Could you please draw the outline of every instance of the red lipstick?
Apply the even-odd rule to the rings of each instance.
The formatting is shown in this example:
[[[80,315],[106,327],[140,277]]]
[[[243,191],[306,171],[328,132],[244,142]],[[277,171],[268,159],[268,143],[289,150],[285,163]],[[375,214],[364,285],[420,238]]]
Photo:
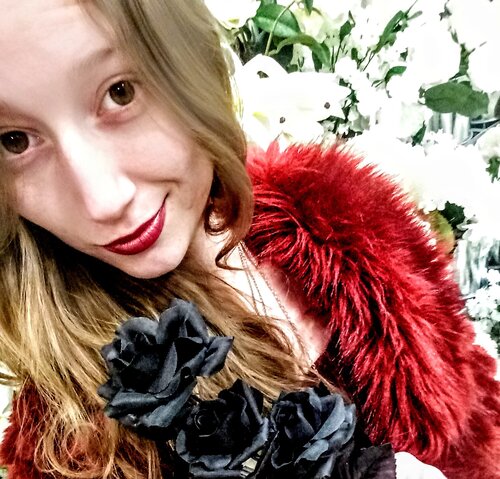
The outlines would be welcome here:
[[[165,220],[165,205],[162,205],[159,211],[151,218],[130,234],[122,237],[108,244],[103,246],[107,250],[117,254],[126,255],[134,255],[143,252],[152,246],[158,239],[162,231]]]

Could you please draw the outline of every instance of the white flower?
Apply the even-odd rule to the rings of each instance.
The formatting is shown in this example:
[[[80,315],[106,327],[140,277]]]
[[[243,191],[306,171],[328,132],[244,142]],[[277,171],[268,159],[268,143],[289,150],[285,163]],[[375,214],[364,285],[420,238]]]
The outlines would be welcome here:
[[[472,85],[477,89],[487,93],[491,93],[500,90],[500,63],[499,59],[500,35],[495,40],[489,41],[483,45],[475,49],[469,56],[469,65],[468,72]]]
[[[314,0],[314,8],[317,9],[332,22],[331,24],[336,26],[339,28],[347,21],[348,17],[349,11],[354,11],[358,8],[360,8],[361,0]]]
[[[496,1],[482,0],[449,0],[447,4],[447,8],[451,13],[450,20],[451,28],[455,31],[460,43],[464,44],[467,50],[470,51],[496,36],[500,22],[500,2]]]
[[[328,32],[326,26],[325,17],[321,15],[318,11],[314,10],[309,14],[305,9],[301,8],[295,11],[294,13],[303,33],[312,37],[316,40],[321,43],[326,39]]]
[[[350,92],[349,88],[340,86],[336,76],[330,73],[298,72],[289,74],[275,61],[268,57],[258,55],[242,67],[238,67],[235,75],[236,89],[242,105],[242,125],[249,139],[265,148],[274,140],[283,135],[292,141],[307,142],[320,139],[325,131],[319,122],[331,116],[344,118],[342,106]],[[266,77],[261,77],[258,73],[264,73]]]
[[[490,129],[483,134],[477,141],[477,145],[484,159],[487,160],[496,157],[500,158],[500,125]]]
[[[335,71],[341,78],[349,83],[353,84],[355,89],[355,83],[358,78],[363,77],[363,74],[358,68],[357,63],[349,57],[342,57],[336,62],[335,67]],[[366,79],[366,74],[364,76]]]
[[[357,100],[357,108],[360,114],[366,117],[371,123],[375,123],[375,118],[377,114],[388,101],[387,94],[381,89],[377,89],[370,84],[372,83],[368,81],[364,84],[359,84],[355,91]]]
[[[473,146],[464,147],[456,144],[452,138],[441,135],[434,136],[425,146],[412,146],[396,139],[391,132],[377,125],[377,126],[352,139],[349,143],[365,157],[365,161],[376,165],[383,171],[393,176],[409,194],[418,207],[426,212],[444,208],[447,201],[464,207],[465,216],[487,226],[494,237],[500,237],[500,220],[496,208],[491,206],[500,204],[500,189],[498,184],[493,184],[485,168],[484,162],[478,149]]]
[[[313,59],[312,52],[310,48],[304,45],[300,44],[293,44],[293,54],[289,65],[295,65],[298,67],[298,71],[315,71],[315,67]]]
[[[409,139],[421,129],[424,123],[427,123],[432,115],[432,111],[426,107],[416,103],[408,104],[396,99],[389,99],[383,105],[377,115],[377,124],[384,129],[393,134],[396,138],[405,139]]]
[[[425,153],[423,147],[419,146],[412,147],[411,145],[398,139],[388,131],[377,126],[364,132],[360,135],[349,140],[348,144],[357,152],[361,154],[365,162],[376,166],[382,171],[392,176],[401,186],[406,192],[410,193],[415,201],[419,201],[416,195],[412,194],[413,186],[417,170],[416,165],[420,165],[425,158]]]
[[[419,91],[422,85],[420,78],[418,76],[410,74],[404,74],[402,75],[394,75],[387,84],[386,89],[390,97],[399,101],[409,104],[418,102],[420,97],[420,93]]]
[[[453,39],[444,21],[439,22],[435,21],[426,24],[417,29],[408,29],[408,36],[411,36],[411,45],[409,48],[407,62],[408,67],[404,75],[416,78],[422,86],[428,86],[445,82],[455,75],[459,71],[461,51],[460,47]]]
[[[406,12],[410,9],[410,16],[415,13],[422,12],[418,16],[410,21],[410,25],[414,24],[421,25],[429,21],[439,19],[439,15],[444,9],[445,0],[403,0],[365,0],[361,6],[356,5],[351,11],[356,23],[351,35],[351,41],[360,51],[362,55],[369,49],[373,48],[378,42],[385,28],[391,19],[400,11]],[[335,5],[337,1],[326,0]],[[404,32],[397,34],[396,39]]]
[[[206,5],[216,19],[227,29],[239,28],[245,24],[250,18],[254,17],[260,5],[260,0],[233,0],[229,1],[221,0],[205,0]]]
[[[337,60],[335,71],[340,78],[349,84],[356,95],[356,110],[359,115],[363,116],[367,120],[367,124],[374,123],[376,114],[388,100],[387,95],[382,89],[374,87],[366,72],[359,70],[356,62],[348,57],[344,57]],[[355,127],[353,130],[358,131]]]
[[[348,44],[349,48],[355,47],[358,51],[361,59],[366,55],[368,51],[373,49],[377,44],[383,31],[385,25],[380,24],[377,20],[377,17],[371,16],[371,9],[366,8],[358,10],[355,19],[355,24],[348,38]]]
[[[452,146],[440,141],[429,145],[426,149],[426,160],[434,166],[434,179],[426,183],[427,194],[463,206],[465,217],[489,224],[496,229],[500,227],[498,214],[491,207],[500,201],[500,188],[491,182],[491,179],[485,169],[484,162],[478,148],[472,145],[468,146]]]
[[[415,5],[412,9],[410,13],[421,12],[421,16],[416,18],[417,21],[425,21],[430,20],[432,21],[438,18],[445,11],[447,0],[417,0]]]

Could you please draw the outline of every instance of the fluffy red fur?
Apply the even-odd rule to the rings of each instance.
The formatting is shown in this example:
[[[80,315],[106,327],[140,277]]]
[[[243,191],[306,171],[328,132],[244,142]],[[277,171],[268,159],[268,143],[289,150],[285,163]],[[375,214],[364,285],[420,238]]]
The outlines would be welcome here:
[[[473,342],[473,328],[463,312],[464,305],[453,277],[450,259],[442,254],[415,212],[415,208],[389,178],[360,163],[348,150],[336,147],[325,150],[319,146],[293,147],[280,154],[275,144],[267,153],[252,151],[249,161],[249,170],[253,178],[255,195],[255,218],[247,243],[259,260],[281,270],[302,306],[321,322],[331,338],[328,348],[318,362],[320,371],[345,389],[356,403],[366,431],[375,443],[390,441],[397,450],[410,452],[425,462],[436,465],[451,479],[491,479],[500,477],[500,384],[494,380],[495,361]]]
[[[495,362],[478,347],[473,345],[473,330],[463,311],[464,306],[452,276],[449,258],[441,254],[422,225],[412,206],[388,178],[359,163],[348,151],[337,148],[323,150],[319,146],[293,147],[280,154],[275,145],[266,153],[253,151],[248,164],[255,188],[255,218],[247,243],[260,262],[269,263],[283,272],[290,282],[287,286],[293,291],[305,310],[320,321],[331,338],[328,348],[317,364],[322,373],[344,388],[356,403],[366,431],[375,443],[391,441],[396,449],[411,452],[425,462],[436,465],[451,479],[498,479],[500,450],[499,428],[500,414],[499,383],[493,380]],[[39,422],[44,420],[43,406],[32,388],[19,395],[0,453],[0,461],[9,465],[10,477],[17,479],[47,479],[52,476],[38,474],[32,464]]]
[[[25,387],[21,396],[14,401],[9,426],[5,432],[2,444],[0,450],[0,465],[9,465],[8,470],[9,478],[16,479],[44,479],[45,476],[35,467],[34,461],[35,451],[39,436],[39,426],[42,422],[47,420],[44,404],[39,395],[34,394],[34,390],[30,387]]]

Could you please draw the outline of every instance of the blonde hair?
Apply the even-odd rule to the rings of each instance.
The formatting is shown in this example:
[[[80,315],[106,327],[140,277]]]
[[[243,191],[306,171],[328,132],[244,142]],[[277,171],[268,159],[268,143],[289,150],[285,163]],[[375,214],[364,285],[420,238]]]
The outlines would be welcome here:
[[[282,390],[292,390],[311,384],[315,379],[300,362],[274,320],[265,321],[248,312],[234,291],[220,280],[200,268],[188,255],[177,269],[165,276],[149,280],[136,279],[68,247],[44,230],[15,215],[10,200],[8,175],[2,175],[6,179],[0,187],[0,347],[3,362],[14,375],[3,380],[25,382],[25,387],[35,390],[50,420],[42,424],[36,455],[37,467],[56,476],[90,478],[160,478],[159,458],[154,444],[129,432],[102,414],[103,401],[97,396],[96,388],[106,380],[106,373],[99,351],[102,345],[110,341],[118,324],[130,315],[158,316],[173,296],[195,301],[214,333],[235,336],[234,347],[221,374],[200,383],[198,392],[203,397],[213,397],[239,376],[272,398]],[[228,67],[221,48],[217,27],[201,0],[86,0],[81,5],[111,36],[130,58],[158,104],[189,128],[192,137],[214,165],[214,181],[206,211],[205,226],[209,234],[228,233],[228,239],[219,257],[218,262],[243,239],[249,227],[252,213],[252,192],[244,166],[246,150],[244,137],[233,112]]]

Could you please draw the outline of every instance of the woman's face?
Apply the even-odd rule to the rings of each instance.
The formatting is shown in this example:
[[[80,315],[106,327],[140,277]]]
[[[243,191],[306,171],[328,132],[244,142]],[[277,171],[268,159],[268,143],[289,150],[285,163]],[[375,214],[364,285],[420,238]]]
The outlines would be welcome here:
[[[155,108],[131,68],[74,1],[56,0],[0,0],[0,148],[13,175],[18,214],[49,231],[69,245],[137,277],[154,277],[176,268],[191,244],[204,236],[203,216],[213,176],[213,167],[180,124]]]

